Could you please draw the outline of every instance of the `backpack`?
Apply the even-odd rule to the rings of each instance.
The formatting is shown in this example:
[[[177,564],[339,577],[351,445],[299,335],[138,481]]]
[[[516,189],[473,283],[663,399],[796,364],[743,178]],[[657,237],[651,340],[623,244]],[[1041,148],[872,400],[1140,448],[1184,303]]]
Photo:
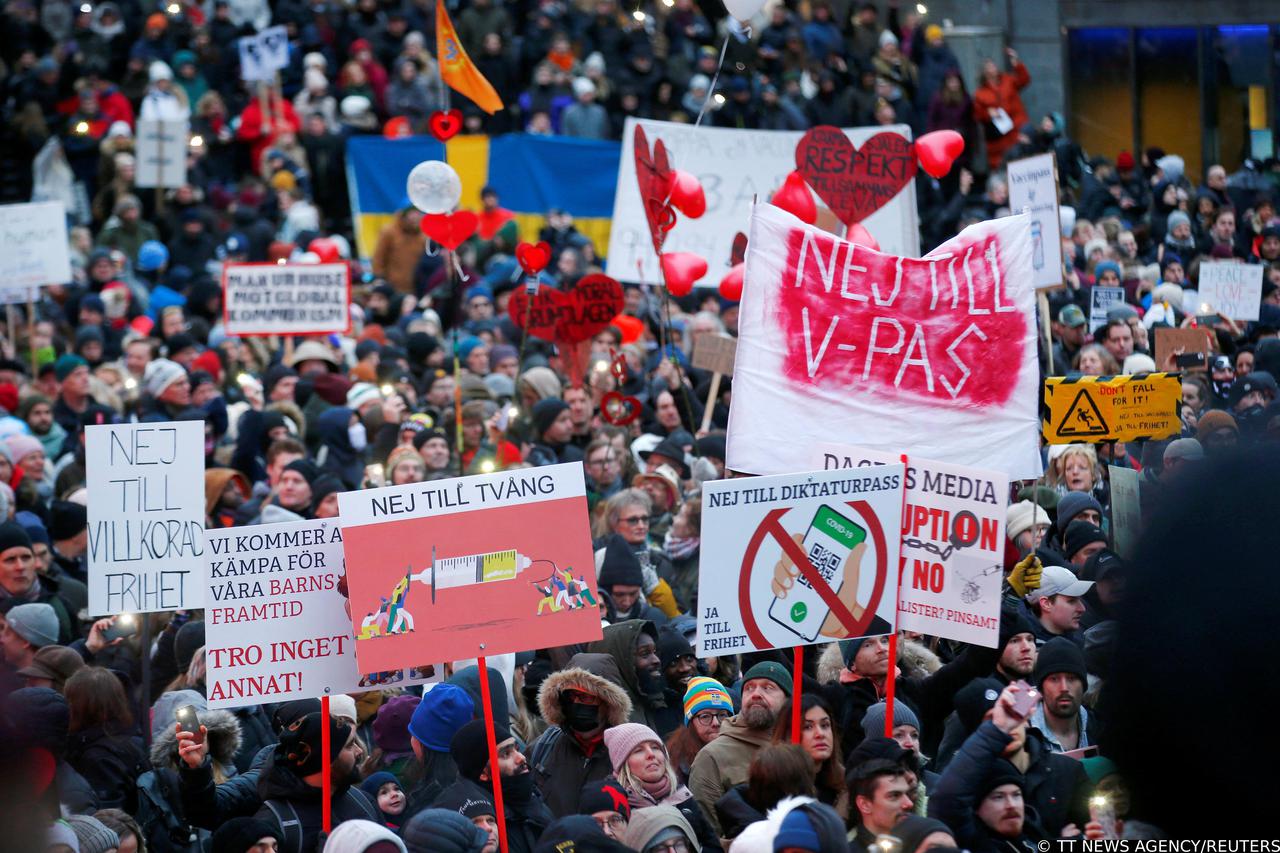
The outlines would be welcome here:
[[[165,771],[151,770],[140,775],[136,781],[137,809],[134,815],[146,844],[147,849],[156,853],[201,853],[211,836],[208,832],[191,826],[183,816],[180,795]]]
[[[268,799],[263,803],[272,813],[283,834],[279,846],[280,853],[310,853],[303,850],[303,830],[301,820],[291,801],[280,799]],[[382,819],[375,806],[372,810],[366,800],[354,793],[354,789],[348,787],[343,796],[343,803],[353,803],[362,813],[361,818],[381,825]],[[318,834],[316,846],[317,851],[323,848],[326,840],[326,835],[323,831]],[[334,826],[343,821],[338,814],[339,809],[335,808],[333,812]]]

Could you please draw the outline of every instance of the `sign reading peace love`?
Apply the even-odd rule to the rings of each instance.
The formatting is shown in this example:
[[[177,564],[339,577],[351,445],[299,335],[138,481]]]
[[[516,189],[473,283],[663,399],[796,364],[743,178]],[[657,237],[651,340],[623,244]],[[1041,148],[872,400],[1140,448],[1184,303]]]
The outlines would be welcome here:
[[[857,150],[842,129],[830,126],[817,126],[808,131],[797,146],[795,156],[797,169],[826,205],[847,226],[861,221],[891,201],[915,177],[917,162],[912,143],[897,133],[883,132],[871,136]]]

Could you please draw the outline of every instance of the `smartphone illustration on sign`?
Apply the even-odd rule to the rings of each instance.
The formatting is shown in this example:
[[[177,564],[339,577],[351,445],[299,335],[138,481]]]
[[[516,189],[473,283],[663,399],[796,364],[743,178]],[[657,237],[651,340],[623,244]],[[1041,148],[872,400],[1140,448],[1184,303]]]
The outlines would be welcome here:
[[[852,550],[866,539],[866,529],[825,504],[818,509],[803,539],[802,546],[812,565],[821,575],[835,594],[839,595],[844,577],[844,565]],[[830,612],[830,608],[808,582],[803,575],[799,575],[785,599],[774,598],[767,613],[771,620],[797,635],[806,642],[814,642]]]

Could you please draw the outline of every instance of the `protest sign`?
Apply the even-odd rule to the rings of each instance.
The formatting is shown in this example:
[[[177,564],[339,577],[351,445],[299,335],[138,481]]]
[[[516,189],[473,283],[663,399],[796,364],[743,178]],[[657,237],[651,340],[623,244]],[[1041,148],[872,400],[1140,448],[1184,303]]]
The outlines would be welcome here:
[[[0,305],[13,305],[24,304],[30,301],[34,301],[38,296],[36,288],[19,286],[15,287],[0,286]]]
[[[915,150],[906,136],[891,131],[877,132],[856,146],[840,128],[821,125],[807,130],[795,149],[795,166],[810,187],[846,227],[858,223],[891,201],[902,189],[913,181],[917,167]]]
[[[88,508],[89,615],[199,608],[203,606],[205,535],[204,455],[205,433],[202,421],[91,425],[85,431]]]
[[[698,336],[694,342],[691,360],[692,367],[720,374],[732,376],[736,349],[736,341],[732,336],[706,333]]]
[[[65,210],[61,202],[40,202],[4,205],[0,205],[0,280],[7,288],[69,283],[72,278],[68,246],[68,236]]]
[[[1007,165],[1009,208],[1015,212],[1026,212],[1031,218],[1030,235],[1032,246],[1032,277],[1036,288],[1054,287],[1062,283],[1064,267],[1063,263],[1056,163],[1054,154],[1047,153],[1011,161]]]
[[[752,216],[728,430],[728,467],[741,473],[772,474],[806,470],[814,445],[855,434],[861,446],[894,454],[904,451],[953,464],[998,469],[1011,478],[1034,478],[1040,474],[1036,337],[1027,216],[1015,216],[973,225],[922,259],[897,257],[835,238],[770,205],[759,205]]]
[[[350,614],[340,584],[344,571],[341,531],[334,518],[207,531],[206,620],[207,695],[210,708],[223,708],[406,685],[438,677],[443,673],[431,664],[414,670],[398,670],[362,677],[357,668]]]
[[[1133,469],[1110,465],[1108,469],[1109,475],[1112,536],[1116,552],[1125,559],[1133,559],[1136,555],[1136,548],[1142,525],[1140,494],[1140,473]]]
[[[287,67],[289,63],[288,55],[289,51],[288,36],[285,25],[271,27],[253,35],[240,38],[238,44],[242,81],[265,81],[273,79],[275,73]]]
[[[339,505],[357,655],[362,672],[408,668],[424,661],[461,659],[590,641],[602,637],[582,465],[566,464],[339,494]]]
[[[998,646],[1008,478],[1000,472],[959,466],[908,456],[905,477],[906,500],[902,518],[898,628],[993,648]],[[857,469],[899,463],[898,455],[829,443],[815,448],[814,466],[824,469]]]
[[[1047,443],[1056,444],[1083,442],[1133,441],[1165,438],[1180,433],[1181,387],[1180,375],[1175,373],[1150,373],[1114,376],[1045,377],[1043,388],[1043,416],[1042,431]]]
[[[1112,306],[1125,303],[1125,292],[1123,287],[1112,287],[1094,286],[1090,292],[1090,304],[1089,327],[1090,333],[1096,333],[1107,321],[1107,313]]]
[[[729,267],[735,235],[746,229],[753,202],[766,200],[796,167],[796,148],[805,134],[801,132],[718,128],[657,121],[628,119],[623,133],[606,273],[622,281],[662,281],[636,171],[633,127],[642,126],[651,145],[661,140],[670,158],[670,166],[696,176],[704,191],[707,209],[700,218],[678,217],[675,227],[665,235],[664,252],[693,252],[708,262],[708,271],[698,282],[703,286],[715,286]],[[860,221],[886,252],[911,256],[920,254],[914,183],[909,181],[889,201]],[[892,133],[910,142],[910,129],[905,125],[844,129],[851,146],[860,147],[876,134]]]
[[[716,554],[715,561],[704,561],[699,577],[698,656],[714,656],[894,633],[899,569],[899,527],[902,509],[903,466],[898,464],[865,469],[829,471],[715,481],[704,484],[702,541],[705,554]]]
[[[223,298],[224,324],[227,334],[241,336],[283,334],[288,335],[345,333],[350,327],[350,292],[349,269],[346,263],[281,265],[269,263],[230,264],[223,268]]]
[[[1184,372],[1206,372],[1211,355],[1216,351],[1216,336],[1210,328],[1202,327],[1179,329],[1158,327],[1151,330],[1154,337],[1154,357],[1157,368],[1173,366]],[[1169,356],[1176,355],[1179,348],[1186,355],[1199,353],[1202,357],[1197,365],[1166,365]]]
[[[1259,320],[1264,266],[1260,264],[1247,264],[1228,261],[1209,262],[1205,260],[1199,267],[1198,289],[1200,300],[1209,306],[1210,311],[1203,311],[1199,313],[1216,313],[1234,320],[1255,321]]]
[[[135,185],[139,187],[175,188],[185,184],[189,128],[188,121],[139,120],[137,127],[136,148],[136,170]]]
[[[605,329],[625,306],[621,285],[610,277],[597,273],[584,276],[566,290],[540,285],[531,297],[523,287],[513,290],[508,305],[509,315],[514,323],[534,337],[551,342],[577,343],[588,340]]]

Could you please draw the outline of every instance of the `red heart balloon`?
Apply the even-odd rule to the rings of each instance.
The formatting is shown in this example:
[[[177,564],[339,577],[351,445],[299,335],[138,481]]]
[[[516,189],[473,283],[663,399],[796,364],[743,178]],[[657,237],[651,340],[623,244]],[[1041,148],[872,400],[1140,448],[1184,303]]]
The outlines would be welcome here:
[[[601,414],[605,421],[616,426],[625,426],[636,420],[639,416],[642,408],[639,400],[632,396],[624,396],[620,391],[609,391],[601,397]]]
[[[846,239],[850,242],[869,248],[875,251],[881,250],[878,242],[862,224],[858,223],[854,223],[847,228]]]
[[[463,112],[459,109],[455,108],[448,111],[439,111],[433,112],[429,119],[429,128],[433,136],[442,142],[447,141],[459,133],[463,126]]]
[[[383,129],[383,134],[386,139],[400,139],[412,136],[412,126],[407,116],[397,116],[388,120]]]
[[[928,174],[935,178],[942,178],[949,172],[955,160],[964,151],[964,138],[955,130],[941,130],[922,135],[915,143],[915,148],[920,167]]]
[[[857,150],[842,130],[829,126],[818,126],[809,130],[802,138],[795,151],[796,166],[810,186],[845,225],[859,222],[891,201],[914,177],[917,166],[911,143],[898,134],[886,131],[878,133],[865,140]]]
[[[527,275],[535,275],[547,267],[551,257],[551,247],[545,240],[536,244],[532,244],[523,242],[518,245],[515,253],[518,262]]]
[[[532,336],[546,341],[576,343],[590,339],[609,326],[614,317],[622,311],[624,303],[621,285],[615,280],[605,275],[597,273],[582,277],[569,291],[561,291],[545,285],[540,285],[532,299],[524,288],[514,289],[508,303],[508,312],[513,322]]]
[[[743,288],[745,264],[739,263],[732,267],[721,280],[719,284],[719,294],[727,300],[740,301]]]
[[[340,250],[338,245],[332,239],[321,237],[312,240],[306,249],[319,257],[321,262],[328,263],[336,262],[340,260]]]
[[[671,294],[678,297],[685,296],[691,292],[696,281],[706,274],[708,267],[707,260],[690,252],[662,253],[660,260],[666,286]]]
[[[424,214],[421,223],[421,229],[426,236],[448,249],[454,250],[474,234],[478,226],[478,217],[474,212],[463,210],[448,214]]]
[[[668,204],[673,177],[663,140],[656,140],[651,153],[643,127],[636,125],[633,139],[633,152],[638,185],[655,251],[660,254],[665,235],[675,223],[675,217]]]
[[[673,171],[670,201],[673,206],[691,219],[696,219],[702,216],[706,211],[706,200],[704,191],[699,181],[690,173],[678,169]]]
[[[770,199],[770,203],[792,214],[807,224],[813,224],[817,217],[816,203],[803,175],[798,171],[792,171],[787,175],[781,188],[775,191]]]

